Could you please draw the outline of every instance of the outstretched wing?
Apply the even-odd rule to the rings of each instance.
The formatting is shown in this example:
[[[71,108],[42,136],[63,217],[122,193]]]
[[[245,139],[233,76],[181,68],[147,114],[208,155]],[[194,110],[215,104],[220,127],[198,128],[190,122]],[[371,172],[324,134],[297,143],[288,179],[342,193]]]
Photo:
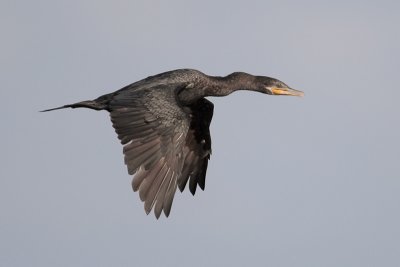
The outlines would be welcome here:
[[[206,174],[208,163],[211,153],[211,138],[209,128],[212,119],[214,106],[211,102],[204,98],[202,98],[190,106],[191,117],[190,126],[186,139],[184,150],[185,161],[181,177],[178,181],[179,191],[183,191],[190,177],[189,186],[190,192],[194,195],[196,191],[197,185],[204,191]]]
[[[150,212],[153,207],[155,215],[159,217],[162,210],[168,217],[177,185],[180,178],[185,160],[184,147],[190,124],[190,116],[178,104],[176,98],[176,86],[172,85],[168,86],[163,85],[141,90],[130,90],[122,91],[112,99],[109,105],[111,120],[121,142],[124,146],[123,151],[129,174],[134,175],[132,182],[133,191],[139,191],[140,198],[143,202],[146,213]]]

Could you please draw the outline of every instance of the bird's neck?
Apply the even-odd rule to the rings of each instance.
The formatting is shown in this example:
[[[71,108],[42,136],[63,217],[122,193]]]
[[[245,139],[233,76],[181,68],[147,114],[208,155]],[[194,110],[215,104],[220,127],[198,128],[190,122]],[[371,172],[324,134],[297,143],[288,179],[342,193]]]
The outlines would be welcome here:
[[[258,87],[255,87],[255,83],[253,82],[255,77],[249,74],[241,72],[236,72],[224,77],[212,77],[210,86],[206,87],[204,92],[206,96],[225,96],[239,90],[245,90],[258,91]]]
[[[190,85],[180,92],[179,96],[180,100],[184,103],[192,103],[203,97],[212,96],[218,97],[221,96],[226,96],[236,91],[240,90],[244,90],[259,91],[254,82],[255,77],[249,74],[240,72],[236,72],[224,77],[212,76],[207,76],[204,80],[204,78],[196,80],[194,83]]]

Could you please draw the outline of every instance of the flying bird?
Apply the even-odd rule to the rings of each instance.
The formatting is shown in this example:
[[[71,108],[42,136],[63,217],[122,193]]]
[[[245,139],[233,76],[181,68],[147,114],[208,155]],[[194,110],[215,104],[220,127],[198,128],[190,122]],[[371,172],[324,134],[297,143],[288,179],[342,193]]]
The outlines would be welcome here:
[[[284,83],[276,79],[263,76],[255,76],[242,72],[235,72],[224,77],[209,76],[199,71],[191,69],[179,69],[166,72],[140,80],[112,93],[101,96],[93,100],[84,101],[41,111],[44,112],[67,108],[87,108],[95,110],[105,110],[109,112],[113,126],[123,146],[124,159],[129,174],[133,175],[132,184],[133,191],[138,192],[147,214],[153,209],[157,220],[163,210],[165,217],[169,216],[176,189],[183,191],[188,183],[189,190],[194,196],[197,186],[204,190],[207,167],[211,152],[211,139],[209,127],[213,116],[213,104],[204,97],[211,96],[226,96],[238,90],[244,90],[255,91],[271,95],[304,96],[303,92],[291,88]]]

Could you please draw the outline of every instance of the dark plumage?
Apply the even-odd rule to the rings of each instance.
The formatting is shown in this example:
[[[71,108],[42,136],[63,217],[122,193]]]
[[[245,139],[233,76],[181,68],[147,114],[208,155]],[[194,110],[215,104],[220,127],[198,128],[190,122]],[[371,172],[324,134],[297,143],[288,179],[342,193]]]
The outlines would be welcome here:
[[[210,96],[225,96],[237,90],[249,90],[274,95],[289,95],[302,96],[304,93],[292,89],[280,81],[272,78],[252,75],[240,72],[233,73],[225,77],[218,77],[208,76],[198,71],[189,69],[180,69],[159,74],[131,84],[113,93],[104,95],[94,100],[84,101],[44,111],[48,111],[65,108],[88,108],[96,110],[106,110],[110,113],[111,121],[122,144],[125,162],[129,174],[133,175],[132,185],[133,191],[139,191],[140,198],[143,202],[147,214],[154,208],[155,217],[159,218],[162,210],[167,217],[170,212],[174,194],[178,187],[182,192],[189,181],[189,191],[194,195],[198,186],[204,191],[207,166],[211,151],[211,138],[209,128],[213,114],[213,104],[203,97]]]

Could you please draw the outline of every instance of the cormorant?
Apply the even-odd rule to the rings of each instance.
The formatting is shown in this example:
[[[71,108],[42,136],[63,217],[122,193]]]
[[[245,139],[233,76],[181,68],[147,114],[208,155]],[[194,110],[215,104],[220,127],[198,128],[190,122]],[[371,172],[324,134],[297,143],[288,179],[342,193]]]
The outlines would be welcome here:
[[[105,110],[109,112],[113,126],[123,146],[124,159],[128,169],[128,173],[133,176],[132,185],[133,191],[139,191],[140,198],[144,203],[144,208],[147,214],[154,208],[155,215],[158,219],[162,211],[168,217],[177,187],[182,192],[189,181],[189,191],[194,195],[198,186],[204,191],[207,166],[211,151],[211,138],[209,128],[213,114],[213,104],[204,97],[211,96],[225,96],[237,90],[249,90],[271,95],[303,96],[303,92],[292,89],[284,83],[276,79],[263,76],[255,76],[242,72],[236,72],[224,77],[209,76],[199,71],[190,69],[179,69],[152,76],[131,84],[115,92],[101,96],[93,100],[80,102],[42,111],[48,111],[66,108],[87,108],[97,110]]]

